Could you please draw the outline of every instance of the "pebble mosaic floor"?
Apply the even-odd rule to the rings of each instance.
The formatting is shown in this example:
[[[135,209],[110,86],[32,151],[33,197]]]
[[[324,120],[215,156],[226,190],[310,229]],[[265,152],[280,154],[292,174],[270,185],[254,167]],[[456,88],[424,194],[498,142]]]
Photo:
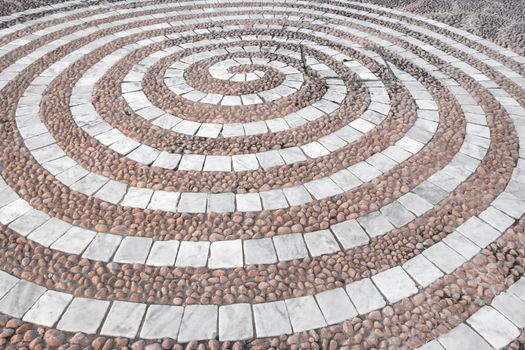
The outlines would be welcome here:
[[[520,349],[525,343],[525,64],[525,57],[471,33],[412,13],[351,1],[263,1],[229,0],[99,2],[74,0],[0,17],[0,260],[0,349],[65,349],[398,349],[447,350]]]

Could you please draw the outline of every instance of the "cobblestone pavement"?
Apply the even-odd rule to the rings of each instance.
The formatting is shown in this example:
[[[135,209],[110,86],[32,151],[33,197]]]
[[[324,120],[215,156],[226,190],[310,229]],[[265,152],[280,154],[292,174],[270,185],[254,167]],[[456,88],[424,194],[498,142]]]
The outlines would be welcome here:
[[[348,1],[114,1],[73,0],[0,16],[0,227],[0,348],[57,349],[303,349],[519,349],[525,341],[525,178],[525,62],[517,41],[506,48],[464,30],[420,15],[371,4]]]

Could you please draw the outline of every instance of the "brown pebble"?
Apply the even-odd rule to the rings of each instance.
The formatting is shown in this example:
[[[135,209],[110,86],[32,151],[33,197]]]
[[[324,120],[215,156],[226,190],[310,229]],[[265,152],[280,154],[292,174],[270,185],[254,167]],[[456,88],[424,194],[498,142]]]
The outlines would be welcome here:
[[[64,334],[60,331],[58,330],[50,329],[45,332],[44,337],[44,341],[50,346],[58,346],[64,343],[65,338]]]

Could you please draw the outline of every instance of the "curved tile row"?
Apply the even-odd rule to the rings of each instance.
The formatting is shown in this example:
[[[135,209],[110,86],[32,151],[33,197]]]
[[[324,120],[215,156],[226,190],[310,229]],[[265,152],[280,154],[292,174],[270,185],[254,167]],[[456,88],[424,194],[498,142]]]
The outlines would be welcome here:
[[[487,129],[479,129],[479,124],[467,123],[467,137],[484,140],[482,145],[470,144],[466,138],[460,151],[446,167],[400,198],[376,211],[354,220],[350,220],[334,225],[331,229],[309,233],[288,235],[254,240],[235,240],[218,242],[170,241],[154,241],[150,238],[140,237],[125,237],[122,242],[119,236],[80,229],[66,223],[56,236],[40,237],[43,229],[37,229],[35,234],[26,231],[22,233],[41,244],[70,253],[79,254],[91,259],[127,263],[144,263],[153,265],[198,266],[208,266],[212,268],[228,268],[254,264],[266,264],[332,253],[368,243],[371,238],[383,235],[396,227],[404,226],[431,209],[436,204],[448,195],[474,172],[490,145]],[[376,159],[376,166],[382,165],[381,170],[377,170],[369,163],[365,166],[358,166],[353,169],[363,181],[370,181],[381,172],[386,172],[404,159],[400,158],[386,162],[387,156],[383,154],[383,158]],[[402,82],[421,95],[423,86],[412,77],[394,68],[394,72]],[[462,92],[462,107],[467,109],[477,105],[473,100],[467,104],[470,95],[464,90],[456,89],[456,94]],[[35,217],[43,213],[32,211],[18,220],[22,223],[26,221],[32,222]],[[56,226],[59,222],[48,218],[49,225]],[[341,179],[352,179],[352,173],[346,173]],[[425,120],[431,125],[438,126],[435,121]],[[483,121],[484,115],[480,114],[476,120]],[[433,120],[438,120],[436,111]],[[450,82],[450,86],[456,86],[455,82]],[[16,220],[12,228],[17,229]],[[405,152],[406,157],[410,156],[410,152]],[[480,136],[479,130],[485,130]],[[324,183],[320,188],[328,186]],[[51,226],[44,226],[47,230]]]
[[[207,203],[208,193],[181,193],[178,207],[176,202],[180,193],[134,188],[127,189],[126,185],[97,174],[90,173],[85,170],[59,148],[43,123],[30,107],[33,106],[39,95],[28,93],[19,101],[16,118],[20,133],[35,159],[67,186],[71,185],[74,190],[116,203],[122,199],[121,204],[133,207],[146,208],[153,196],[158,197],[164,207],[149,207],[153,209],[177,208],[178,211],[191,212],[218,211],[249,211],[261,209],[261,200],[266,209],[284,208],[289,205],[282,190],[275,190],[246,194],[237,194],[237,207],[233,206],[233,193],[218,197],[216,203],[223,203],[218,208],[213,206],[213,202]],[[313,157],[321,157],[336,149],[343,147],[347,144],[342,138],[352,142],[361,133],[347,127],[342,129],[334,135],[327,136],[317,142],[303,146],[303,152]],[[321,199],[334,194],[343,193],[343,189],[333,182],[333,194],[316,191],[318,179],[301,186],[289,189],[291,205],[297,205],[312,200],[307,189],[310,188],[314,198]],[[189,155],[183,155],[178,166],[179,170],[194,170],[198,163],[206,169],[228,171],[227,167],[221,165],[224,161],[221,156],[208,156],[207,162],[200,158],[196,160]],[[259,163],[266,162],[276,166],[281,158],[274,157],[280,154],[293,162],[306,157],[300,150],[293,148],[288,150],[270,151],[258,155]],[[129,154],[130,159],[143,160],[152,152],[144,144]],[[401,145],[407,144],[413,154],[415,148],[424,146],[420,142],[407,138],[397,143]],[[351,123],[365,132],[373,127],[373,123],[361,119]],[[246,168],[255,162],[246,154],[234,160]],[[430,96],[426,98],[418,100],[422,108],[435,108]],[[114,148],[123,145],[103,132],[98,139],[115,141]],[[376,122],[386,116],[379,112],[372,112],[368,117]],[[162,158],[162,162],[174,164],[175,158],[166,156]],[[424,128],[433,128],[432,122],[422,122]],[[38,80],[31,87],[39,88],[44,81]],[[260,198],[257,205],[254,195]],[[245,198],[248,205],[241,204]],[[107,192],[112,198],[104,197]],[[45,71],[43,77],[49,78]],[[165,205],[164,198],[170,202]],[[279,200],[273,202],[272,197]],[[154,156],[159,157],[160,152]],[[160,165],[161,159],[156,163]]]
[[[157,339],[168,337],[184,342],[206,339],[235,340],[274,336],[324,327],[366,313],[409,297],[443,276],[450,273],[472,258],[501,235],[513,222],[502,230],[491,226],[477,217],[473,218],[443,241],[434,245],[403,264],[378,273],[373,276],[350,283],[343,288],[338,288],[319,293],[314,296],[295,297],[281,301],[253,304],[245,303],[226,305],[198,305],[178,306],[136,303],[124,301],[109,301],[77,297],[67,293],[54,291],[0,271],[0,312],[32,322],[70,332],[96,333],[99,329],[102,335],[132,338]],[[468,227],[474,220],[480,223],[477,227]],[[89,314],[84,313],[86,309],[90,310]]]
[[[503,348],[520,335],[525,326],[525,321],[523,315],[525,315],[525,278],[522,277],[507,290],[497,295],[490,304],[484,306],[473,314],[464,322],[442,335],[418,348],[420,350],[440,350],[469,349],[490,350]]]
[[[267,102],[271,102],[291,95],[295,93],[302,87],[304,79],[297,69],[282,62],[261,59],[254,61],[249,58],[240,58],[222,61],[220,64],[224,65],[223,70],[217,64],[210,68],[211,75],[223,80],[227,80],[237,82],[243,82],[257,80],[263,76],[265,72],[243,73],[231,74],[227,72],[229,68],[237,67],[243,65],[252,65],[256,64],[265,65],[276,69],[284,75],[284,81],[276,87],[253,94],[230,95],[216,94],[212,94],[195,89],[185,80],[184,75],[186,68],[193,64],[208,58],[231,53],[231,50],[220,51],[218,52],[203,52],[185,57],[171,65],[164,75],[164,80],[167,86],[175,95],[179,95],[190,101],[223,106],[240,106],[261,104]],[[262,47],[258,50],[242,51],[247,52],[260,52],[266,48]],[[335,77],[335,71],[331,74]]]
[[[156,52],[151,55],[132,68],[125,78],[122,87],[122,91],[129,91],[122,95],[134,111],[140,116],[160,127],[191,136],[208,137],[214,138],[247,136],[288,130],[324,116],[337,110],[347,94],[347,90],[343,82],[337,74],[314,58],[309,56],[305,56],[307,66],[311,67],[315,71],[322,72],[328,88],[321,100],[286,116],[262,121],[257,121],[246,123],[203,123],[187,120],[166,112],[152,104],[141,90],[140,84],[147,70],[163,57],[176,52],[178,48],[169,48],[160,52]],[[304,78],[295,68],[279,61],[256,57],[248,58],[238,57],[235,62],[239,65],[263,65],[280,71],[285,78],[281,84],[270,90],[237,96],[229,96],[233,99],[225,105],[233,106],[236,102],[242,105],[250,105],[273,101],[291,94],[298,90],[303,84]],[[184,70],[191,65],[182,61],[176,61],[171,67],[178,66],[183,68],[170,68],[166,70],[164,80],[169,89],[175,93],[184,96],[192,92],[197,91],[197,95],[193,102],[223,105],[224,95],[213,93],[205,93],[194,89],[183,79]],[[235,52],[255,53],[259,52],[272,53],[295,59],[300,59],[300,53],[281,48],[268,46],[256,46],[248,47],[235,46],[222,49],[217,49],[190,55],[192,65],[202,60]],[[389,104],[388,94],[384,88],[370,89],[371,101],[382,99],[381,104]],[[241,39],[228,37],[215,40],[191,43],[198,47],[200,43],[211,44],[224,40],[234,42]],[[221,72],[216,78],[223,79],[229,76],[233,79],[235,74]],[[234,60],[229,59],[214,64],[210,69],[210,74],[216,65]],[[254,35],[252,40],[260,40],[265,37]],[[280,92],[280,86],[287,86],[292,90],[284,89]],[[91,76],[86,72],[85,77]],[[262,70],[259,75],[264,76]],[[267,40],[272,40],[269,35]]]
[[[523,192],[525,181],[524,158],[521,154],[508,186],[484,212],[470,219],[442,241],[432,246],[402,266],[397,266],[375,275],[371,278],[349,284],[344,288],[335,289],[312,296],[288,299],[283,301],[250,305],[240,304],[215,306],[197,305],[182,307],[75,298],[68,294],[45,289],[1,272],[0,295],[0,310],[12,315],[18,315],[31,322],[46,324],[57,324],[61,330],[85,330],[89,328],[106,335],[152,338],[167,336],[185,342],[190,340],[216,338],[223,339],[247,339],[301,331],[332,324],[337,320],[352,318],[354,314],[361,314],[360,309],[367,310],[363,303],[372,310],[371,302],[392,303],[420,290],[418,286],[424,286],[459,266],[495,239],[525,211]],[[413,214],[426,207],[418,198],[426,199],[430,204],[440,196],[428,188],[445,190],[469,175],[469,168],[475,169],[483,157],[490,142],[487,128],[483,124],[483,113],[471,113],[474,105],[463,89],[449,80],[447,84],[466,108],[468,144],[460,153],[473,156],[468,158],[461,157],[440,177],[427,179],[427,188],[420,188],[417,196],[398,200],[401,206]],[[480,348],[504,346],[516,333],[518,318],[508,310],[516,311],[522,304],[515,299],[524,295],[511,288],[503,298],[475,313],[467,322],[484,340],[475,337],[474,343]],[[509,113],[515,124],[521,145],[523,145],[525,112],[518,102],[494,83],[467,65],[455,63],[458,67],[488,89]],[[471,342],[473,333],[462,326],[450,333],[449,338],[442,337],[428,346],[443,346],[450,349],[466,340]],[[16,199],[0,209],[0,219],[10,222],[24,206]],[[81,311],[89,306],[93,312],[87,319]],[[408,56],[415,63],[433,69],[413,56]],[[443,53],[443,58],[455,62],[454,57]],[[393,218],[403,217],[401,211],[394,211]],[[500,327],[496,334],[490,326],[495,323]],[[445,79],[440,71],[432,71],[436,76]],[[515,288],[521,291],[524,283],[518,282]],[[17,218],[11,225],[16,222],[23,227],[27,223],[19,222]],[[429,49],[441,56],[442,51]],[[327,242],[321,238],[318,247]],[[379,212],[388,219],[388,213]]]
[[[101,77],[112,66],[112,62],[101,61],[89,69],[73,88],[71,112],[76,123],[91,136],[118,153],[140,163],[170,169],[197,171],[240,171],[264,169],[282,165],[289,165],[327,155],[355,141],[384,121],[390,110],[390,99],[381,81],[367,69],[349,57],[334,52],[333,56],[338,55],[337,60],[342,62],[361,78],[367,80],[364,84],[369,89],[371,102],[361,117],[354,120],[337,131],[322,137],[308,144],[257,153],[248,153],[229,156],[169,153],[131,139],[103,120],[91,103],[91,97],[93,93],[93,80]],[[282,131],[305,124],[323,117],[328,118],[330,113],[336,111],[346,93],[346,89],[340,79],[334,76],[328,81],[330,94],[321,100],[297,112],[283,118],[247,123],[225,124],[218,127],[214,124],[192,122],[167,113],[152,104],[141,91],[130,91],[122,94],[137,114],[159,126],[187,135],[205,137],[217,137],[221,135],[225,137],[243,136]],[[132,69],[125,81],[138,83],[142,79],[142,73]],[[131,48],[125,47],[111,54],[115,58],[124,58]],[[191,43],[196,46],[207,45],[220,42],[221,40],[206,40]],[[297,41],[276,37],[275,41],[285,43],[296,43]],[[318,50],[328,49],[323,46],[310,43],[309,47]],[[242,42],[242,38],[228,37],[229,42]],[[155,37],[154,43],[168,38]],[[179,49],[174,48],[163,51],[171,53]],[[127,85],[122,91],[130,89]]]

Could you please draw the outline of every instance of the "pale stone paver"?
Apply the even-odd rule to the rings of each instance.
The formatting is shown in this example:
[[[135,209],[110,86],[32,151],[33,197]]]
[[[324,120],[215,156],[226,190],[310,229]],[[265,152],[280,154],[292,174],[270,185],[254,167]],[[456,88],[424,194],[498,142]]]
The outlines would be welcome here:
[[[259,168],[259,164],[257,158],[254,154],[248,154],[246,155],[236,155],[232,156],[233,167],[235,171],[254,170],[258,169]]]
[[[140,326],[142,318],[146,309],[146,305],[141,303],[136,303],[120,301],[114,301],[104,322],[101,332],[102,335],[115,336],[120,336],[130,338],[134,338],[136,335]]]
[[[349,249],[358,246],[363,245],[368,243],[370,238],[356,220],[349,220],[331,226],[331,229],[343,247],[343,249]]]
[[[116,253],[113,260],[116,262],[133,264],[134,263],[144,263],[147,257],[151,246],[153,242],[152,238],[130,236],[126,236],[122,241]]]
[[[358,218],[357,220],[361,226],[365,229],[366,233],[372,237],[380,236],[395,228],[386,218],[386,217],[379,212],[373,212]]]
[[[396,227],[402,227],[417,217],[400,203],[401,202],[395,201],[381,208],[380,211],[387,219],[389,221]]]
[[[525,201],[523,201],[511,194],[506,192],[502,192],[496,199],[492,204],[493,206],[508,215],[516,219],[520,218],[525,212]]]
[[[253,321],[252,312],[250,304],[236,304],[232,305],[224,305],[219,307],[219,340],[238,340],[253,338]]]
[[[114,234],[98,233],[88,246],[82,255],[85,258],[107,262],[109,261],[117,249],[120,244],[122,237]]]
[[[272,167],[283,165],[285,164],[278,151],[272,150],[274,151],[269,151],[258,153],[256,155],[258,161],[262,168],[266,170]],[[246,130],[246,125],[245,128]]]
[[[28,212],[14,221],[9,225],[9,228],[15,231],[19,234],[23,236],[27,236],[31,232],[44,223],[50,219],[49,215],[46,214],[35,209]]]
[[[500,232],[499,232],[488,224],[484,222],[476,217],[472,217],[456,229],[476,244],[481,247],[485,247],[496,239],[500,236]]]
[[[236,196],[237,210],[245,212],[246,211],[260,211],[262,208],[261,200],[258,193],[247,193],[243,194],[236,194]]]
[[[296,162],[305,161],[307,158],[299,147],[289,147],[291,148],[287,148],[279,150],[279,153],[283,159],[286,164],[291,164]]]
[[[443,273],[434,265],[427,259],[422,255],[416,255],[415,257],[409,260],[403,265],[403,269],[415,280],[422,286],[425,287],[427,286],[435,280],[443,276]]]
[[[511,293],[505,292],[507,293],[502,293],[492,300],[491,305],[498,311],[508,319],[515,325],[519,328],[525,328],[525,302],[518,297]]]
[[[95,333],[99,328],[105,315],[110,303],[109,301],[105,301],[85,298],[74,298],[62,316],[57,326],[58,329],[70,332],[83,332],[89,334]],[[85,311],[89,309],[89,313]]]
[[[99,175],[94,173],[89,173],[89,174],[76,182],[70,186],[71,189],[88,195],[92,195],[100,189],[103,185],[107,183],[108,179],[104,176]]]
[[[368,164],[364,162],[360,162],[348,168],[348,170],[356,176],[362,181],[364,182],[368,182],[377,177],[381,175],[381,172],[377,169],[371,165]]]
[[[525,279],[523,278],[522,278],[509,287],[508,292],[513,294],[517,296],[524,301],[525,301]]]
[[[200,137],[217,138],[219,135],[222,129],[222,125],[210,124],[202,124],[202,125],[199,129],[196,135]]]
[[[207,262],[210,243],[208,242],[204,242],[182,241],[180,245],[179,250],[176,261],[176,266],[184,267],[188,266],[197,267],[202,266],[206,266]]]
[[[277,262],[277,257],[273,242],[271,238],[265,238],[261,239],[243,240],[245,262],[247,265],[256,264],[271,264]]]
[[[352,189],[357,187],[362,184],[362,181],[360,180],[354,175],[349,171],[347,169],[343,169],[329,176],[343,191],[349,191]]]
[[[146,208],[149,203],[151,198],[153,194],[153,190],[149,189],[137,188],[130,187],[124,198],[121,203],[121,205],[139,208]]]
[[[444,171],[439,171],[441,172],[436,173],[430,177],[428,179],[429,182],[439,187],[445,191],[450,192],[459,185],[462,181],[453,176],[448,174]]]
[[[208,262],[209,268],[229,268],[243,265],[243,255],[242,244],[241,240],[231,240],[225,241],[212,242],[210,248],[210,257]]]
[[[484,211],[479,215],[480,219],[488,223],[501,232],[507,228],[514,223],[514,219],[492,206],[490,206]]]
[[[431,341],[418,348],[418,350],[444,350],[443,346],[436,340],[438,339],[435,339]]]
[[[73,297],[72,295],[65,293],[49,290],[47,290],[23,317],[24,321],[33,323],[49,327],[53,327],[60,317]]]
[[[346,320],[350,320],[358,314],[358,313],[347,294],[343,288],[337,288],[316,294],[315,298],[325,319],[329,325],[338,323]]]
[[[129,154],[127,156],[131,159],[136,161],[147,165],[152,164],[159,155],[160,153],[159,151],[149,146],[142,144],[144,145],[141,145]]]
[[[0,301],[0,312],[10,315],[13,317],[21,318],[40,297],[46,290],[45,288],[24,280],[20,280],[14,285]]]
[[[44,163],[61,157],[65,155],[64,151],[56,144],[52,144],[32,151],[33,157],[40,163]]]
[[[316,142],[311,142],[300,147],[302,150],[308,157],[313,158],[318,158],[329,154],[330,152],[323,146],[320,143]]]
[[[384,173],[388,171],[397,165],[398,163],[393,160],[385,155],[381,153],[377,153],[367,159],[367,163],[371,164],[373,167]]]
[[[279,261],[284,261],[296,259],[300,259],[308,256],[307,248],[302,235],[298,233],[294,234],[280,235],[273,237],[274,244],[278,257]]]
[[[347,144],[344,140],[333,134],[330,134],[319,138],[319,142],[326,148],[330,151],[332,152],[343,147],[347,145]]]
[[[311,195],[309,193],[304,186],[295,186],[293,187],[289,187],[283,188],[283,191],[287,200],[290,205],[291,206],[295,206],[310,202],[312,199]]]
[[[179,164],[179,170],[193,170],[197,171],[201,170],[204,163],[205,156],[198,154],[184,154]],[[199,128],[200,123],[191,122],[193,121],[183,120],[172,128],[173,131],[183,134],[190,135],[190,136],[195,135],[195,133]]]
[[[357,281],[351,283],[346,286],[346,290],[352,302],[355,306],[359,314],[363,314],[373,310],[377,309],[386,305],[386,303],[383,297],[369,278],[366,278],[361,280]]]
[[[329,230],[322,230],[320,231],[312,232],[304,234],[304,239],[309,251],[312,256],[321,256],[321,255],[334,253],[340,250],[340,248],[337,242],[332,234]]]
[[[466,261],[466,259],[443,242],[438,242],[424,251],[423,250],[423,255],[429,260],[446,273],[450,273]]]
[[[18,199],[19,199],[19,197],[16,192],[14,192],[11,188],[6,185],[4,185],[8,188],[3,188],[0,192],[0,208],[1,208],[13,202]],[[28,213],[24,214],[25,215]]]
[[[146,264],[156,266],[170,266],[174,265],[178,250],[180,242],[175,240],[171,240],[169,241],[155,241],[152,246],[147,259]]]
[[[235,193],[219,193],[217,194],[209,194],[207,204],[207,212],[235,212]]]
[[[438,203],[448,195],[448,192],[435,185],[428,181],[424,181],[414,188],[413,192],[423,199],[435,205]]]
[[[222,171],[227,172],[231,171],[231,157],[225,156],[212,156],[208,155],[206,158],[203,170],[206,171]]]
[[[123,155],[127,155],[141,145],[140,143],[131,139],[127,138],[122,138],[122,139],[110,145],[109,144],[109,148]]]
[[[61,173],[57,174],[57,179],[58,179],[67,186],[71,185],[85,176],[89,173],[86,169],[82,168],[80,165],[76,164],[76,165],[68,169]]]
[[[216,305],[187,305],[185,308],[177,340],[180,342],[186,342],[193,340],[214,339],[217,335],[217,330],[218,308]]]
[[[424,144],[420,142],[409,137],[406,136],[402,138],[397,142],[396,141],[396,145],[402,148],[411,153],[415,154],[421,150],[423,148]]]
[[[480,252],[482,249],[466,237],[457,231],[454,232],[446,236],[443,240],[443,242],[457,252],[466,259],[470,259]]]
[[[470,317],[466,320],[468,324],[493,346],[498,349],[505,346],[520,335],[520,330],[515,326],[506,318],[491,306],[484,306]]]
[[[155,191],[152,196],[150,201],[147,207],[149,209],[156,210],[160,210],[172,212],[175,212],[177,208],[177,204],[179,199],[180,194],[181,193],[177,192]]]
[[[361,132],[347,125],[343,127],[334,133],[336,135],[347,142],[350,143],[354,142],[362,136]]]
[[[19,279],[5,272],[0,270],[0,300],[16,285],[19,280]]]
[[[294,333],[326,326],[327,324],[313,296],[305,296],[303,297],[293,298],[285,300],[286,305]]]
[[[288,207],[288,203],[284,194],[283,190],[278,189],[276,190],[272,190],[260,192],[260,196],[264,207],[266,210],[272,210],[284,208]]]
[[[84,250],[94,238],[96,234],[92,231],[73,226],[62,236],[55,241],[51,246],[52,249],[56,249],[67,252],[73,254],[81,254]]]
[[[372,279],[382,293],[387,298],[389,302],[394,303],[417,292],[418,290],[414,283],[406,272],[400,267],[398,266],[379,273],[373,276]]]
[[[159,155],[155,161],[153,162],[152,166],[156,166],[167,169],[175,169],[179,163],[182,157],[180,154],[175,154],[162,151]]]
[[[275,302],[258,304],[254,304],[253,307],[255,326],[257,337],[264,337],[275,336],[283,334],[290,334],[292,330],[286,306],[284,301],[279,301]]]
[[[71,228],[71,225],[63,221],[53,217],[28,235],[28,238],[41,244],[45,246],[49,246],[65,233],[65,232]]]
[[[357,119],[353,121],[348,125],[363,133],[365,133],[369,132],[374,128],[374,124],[364,119]]]
[[[45,163],[44,165],[49,172],[57,177],[63,172],[64,172],[70,169],[76,165],[76,162],[72,159],[70,157],[64,156],[64,157]]]
[[[239,123],[234,123],[236,124],[224,124],[222,133],[224,137],[232,137],[241,136],[245,135],[243,125]]]
[[[413,193],[409,192],[399,198],[398,201],[405,207],[416,215],[420,216],[429,210],[433,208],[433,205],[417,195]]]
[[[96,193],[96,196],[101,199],[115,204],[122,200],[122,199],[126,193],[127,189],[127,185],[118,181],[110,180],[103,185]]]
[[[0,209],[0,224],[6,225],[15,220],[26,213],[31,209],[30,205],[23,199],[20,198],[12,202],[1,208]]]
[[[334,181],[327,177],[327,178],[320,179],[305,183],[305,186],[308,190],[313,196],[315,198],[319,200],[325,198],[330,197],[342,193],[343,191]]]
[[[181,193],[180,200],[176,210],[179,212],[198,213],[202,213],[206,211],[207,195],[206,193],[189,193],[185,192]]]
[[[486,350],[493,350],[493,348],[478,334],[468,326],[462,323],[453,329],[446,333],[438,337],[438,342],[447,350],[463,350],[467,349]]]
[[[184,308],[181,306],[159,305],[149,305],[140,333],[140,337],[146,339],[160,339],[166,337],[177,339],[179,329],[182,318]]]

